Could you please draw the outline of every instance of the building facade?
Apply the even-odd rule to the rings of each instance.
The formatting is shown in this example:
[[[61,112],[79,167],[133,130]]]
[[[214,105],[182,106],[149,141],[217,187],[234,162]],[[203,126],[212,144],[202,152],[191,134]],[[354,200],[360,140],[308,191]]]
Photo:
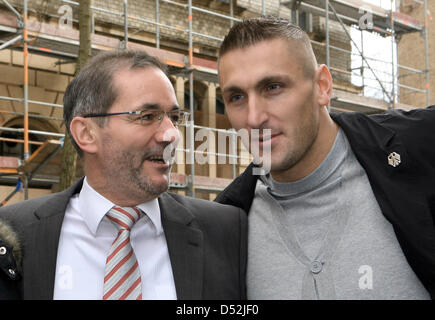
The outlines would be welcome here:
[[[381,112],[391,107],[391,103],[362,96],[363,88],[352,83],[352,46],[348,36],[351,26],[357,24],[361,14],[359,1],[330,1],[331,7],[325,8],[324,1],[196,0],[189,5],[189,1],[149,0],[93,0],[92,5],[92,52],[128,48],[143,50],[157,56],[169,65],[173,84],[180,107],[193,110],[194,125],[193,134],[190,127],[181,128],[184,138],[180,144],[171,179],[171,190],[212,200],[230,181],[244,170],[251,160],[249,154],[234,134],[226,117],[217,77],[217,53],[221,41],[232,24],[239,19],[265,14],[279,16],[289,19],[306,30],[310,37],[318,62],[328,64],[334,77],[334,89],[331,110],[342,111]],[[62,116],[63,93],[74,75],[78,49],[78,2],[61,0],[7,0],[17,13],[0,3],[0,44],[4,46],[0,52],[0,198],[5,199],[15,190],[19,176],[29,179],[27,196],[18,193],[9,199],[9,203],[57,190],[60,165],[61,140],[65,132]],[[23,15],[23,2],[27,2],[28,18],[27,26],[29,54],[25,64],[22,41],[7,44],[23,31],[16,14]],[[401,42],[405,42],[407,36],[413,41],[416,32],[405,34],[422,28],[416,21],[415,28],[397,20],[397,25],[404,30]],[[23,159],[23,130],[28,130],[30,159]],[[373,14],[383,29],[388,19],[386,11],[379,8]],[[28,88],[28,113],[24,107],[24,86]],[[194,162],[189,152],[192,149],[197,150]],[[195,135],[201,130],[208,130],[206,136]],[[84,174],[79,163],[76,177]],[[28,82],[24,83],[23,72],[28,71]],[[193,85],[191,91],[189,75],[193,74]],[[196,160],[199,155],[206,159],[205,163]],[[28,129],[24,128],[26,116],[29,120]],[[412,98],[404,108],[412,108]]]

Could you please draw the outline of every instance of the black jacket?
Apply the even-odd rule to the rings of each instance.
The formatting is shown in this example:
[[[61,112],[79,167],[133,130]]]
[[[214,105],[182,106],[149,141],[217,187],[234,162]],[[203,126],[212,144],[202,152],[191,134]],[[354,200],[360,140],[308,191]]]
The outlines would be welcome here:
[[[332,119],[343,129],[358,160],[365,170],[376,198],[385,217],[393,226],[396,236],[409,264],[430,294],[432,299],[435,299],[435,105],[424,109],[418,109],[410,111],[392,110],[382,114],[369,116],[358,113],[349,113],[331,114]],[[252,175],[252,164],[223,191],[219,194],[215,201],[240,207],[248,214],[253,200],[256,183],[258,176]],[[395,168],[388,163],[388,156],[393,152],[399,153],[401,162]]]

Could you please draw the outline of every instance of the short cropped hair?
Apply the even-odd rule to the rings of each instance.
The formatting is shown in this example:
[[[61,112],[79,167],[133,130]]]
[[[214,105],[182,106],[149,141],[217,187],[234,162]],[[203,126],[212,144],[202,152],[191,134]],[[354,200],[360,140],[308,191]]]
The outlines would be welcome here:
[[[126,50],[110,51],[102,52],[93,57],[78,74],[67,87],[64,97],[64,120],[67,131],[70,136],[72,143],[80,156],[82,156],[82,151],[75,142],[70,130],[70,125],[73,118],[79,116],[89,113],[106,113],[115,101],[118,95],[113,82],[113,77],[116,72],[122,69],[132,69],[148,67],[154,67],[160,69],[167,75],[167,66],[158,59],[148,54],[144,51]],[[105,117],[94,119],[101,128],[105,125]]]
[[[286,19],[269,16],[246,19],[237,23],[231,28],[221,44],[219,51],[219,58],[228,52],[237,49],[244,49],[263,41],[276,39],[280,38],[285,40],[289,40],[290,45],[289,49],[298,53],[304,64],[304,75],[310,78],[313,76],[315,67],[318,65],[311,45],[310,39],[306,33],[298,26],[291,23]]]

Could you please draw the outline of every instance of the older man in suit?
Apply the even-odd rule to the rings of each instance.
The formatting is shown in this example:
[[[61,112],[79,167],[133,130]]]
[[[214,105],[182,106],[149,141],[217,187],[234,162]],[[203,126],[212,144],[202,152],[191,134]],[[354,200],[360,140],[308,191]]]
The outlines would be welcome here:
[[[70,188],[62,192],[4,207],[0,211],[0,217],[8,220],[23,241],[23,268],[22,291],[24,299],[243,299],[245,295],[246,236],[246,217],[242,210],[228,206],[168,193],[169,175],[175,146],[179,138],[177,127],[186,121],[188,114],[179,109],[173,88],[166,74],[166,68],[161,62],[145,53],[126,50],[99,54],[80,72],[67,88],[64,99],[64,114],[66,127],[83,162],[85,177]]]

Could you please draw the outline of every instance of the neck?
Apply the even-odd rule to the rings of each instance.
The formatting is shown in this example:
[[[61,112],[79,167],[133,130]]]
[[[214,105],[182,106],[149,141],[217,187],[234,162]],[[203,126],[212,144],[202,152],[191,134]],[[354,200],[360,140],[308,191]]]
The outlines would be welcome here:
[[[298,162],[284,172],[275,172],[271,169],[271,175],[276,181],[283,182],[292,182],[297,181],[311,174],[322,162],[327,156],[333,145],[339,129],[339,127],[331,118],[326,108],[323,108],[320,113],[319,126],[317,134],[312,145],[301,158]]]

